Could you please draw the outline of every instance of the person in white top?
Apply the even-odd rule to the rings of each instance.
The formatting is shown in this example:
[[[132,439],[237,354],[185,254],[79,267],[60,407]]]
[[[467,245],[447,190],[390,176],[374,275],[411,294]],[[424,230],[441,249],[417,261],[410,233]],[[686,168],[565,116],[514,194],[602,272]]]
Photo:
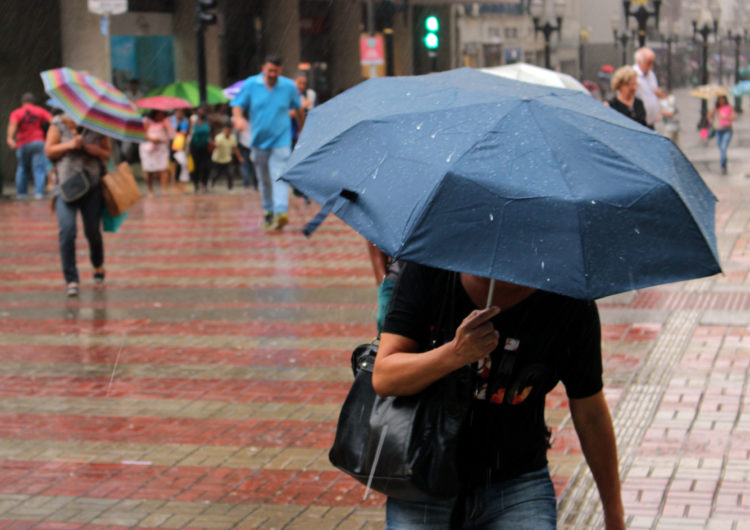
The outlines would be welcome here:
[[[639,49],[635,53],[635,64],[633,67],[636,71],[638,75],[638,87],[636,91],[635,96],[643,101],[646,111],[646,118],[647,126],[653,128],[655,123],[661,119],[662,113],[659,99],[666,98],[666,94],[659,88],[657,79],[653,69],[655,58],[654,52],[648,48],[644,47]]]

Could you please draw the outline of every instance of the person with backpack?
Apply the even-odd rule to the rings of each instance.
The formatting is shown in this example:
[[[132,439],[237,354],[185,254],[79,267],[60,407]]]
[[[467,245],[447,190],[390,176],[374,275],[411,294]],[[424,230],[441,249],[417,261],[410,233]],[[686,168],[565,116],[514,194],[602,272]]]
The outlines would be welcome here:
[[[44,150],[46,131],[52,119],[50,113],[43,108],[35,105],[35,96],[31,93],[24,93],[21,99],[21,106],[11,113],[7,130],[7,145],[16,152],[18,164],[15,178],[16,182],[16,197],[22,200],[28,196],[28,187],[29,177],[33,175],[34,189],[34,198],[41,199],[44,195],[47,169],[48,165]]]

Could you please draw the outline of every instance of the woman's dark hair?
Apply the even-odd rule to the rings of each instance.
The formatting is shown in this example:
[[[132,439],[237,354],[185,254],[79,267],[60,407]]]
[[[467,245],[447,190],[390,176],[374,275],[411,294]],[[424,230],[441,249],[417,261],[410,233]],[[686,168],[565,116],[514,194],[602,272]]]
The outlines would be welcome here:
[[[728,104],[728,99],[726,95],[718,95],[716,101],[716,107],[723,106]]]

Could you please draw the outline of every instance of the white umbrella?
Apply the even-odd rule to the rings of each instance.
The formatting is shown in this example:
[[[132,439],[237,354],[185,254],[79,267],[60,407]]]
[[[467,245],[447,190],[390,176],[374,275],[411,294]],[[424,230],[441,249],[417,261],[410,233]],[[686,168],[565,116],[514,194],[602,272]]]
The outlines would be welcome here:
[[[589,94],[589,91],[577,80],[570,75],[543,68],[526,63],[520,62],[502,66],[479,69],[483,72],[519,81],[541,85],[576,90]]]

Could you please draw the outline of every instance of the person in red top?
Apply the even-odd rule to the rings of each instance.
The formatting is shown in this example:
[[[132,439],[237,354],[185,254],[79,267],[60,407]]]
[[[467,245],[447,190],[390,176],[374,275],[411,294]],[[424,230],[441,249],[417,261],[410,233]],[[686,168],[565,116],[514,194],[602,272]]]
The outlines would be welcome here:
[[[34,184],[34,194],[36,198],[42,198],[44,193],[47,167],[48,163],[44,152],[45,130],[51,119],[51,114],[44,109],[34,104],[34,95],[26,92],[21,99],[21,107],[13,111],[10,116],[7,132],[7,143],[10,148],[16,151],[18,166],[16,174],[16,189],[18,198],[25,198],[27,194],[29,175],[33,174]]]

